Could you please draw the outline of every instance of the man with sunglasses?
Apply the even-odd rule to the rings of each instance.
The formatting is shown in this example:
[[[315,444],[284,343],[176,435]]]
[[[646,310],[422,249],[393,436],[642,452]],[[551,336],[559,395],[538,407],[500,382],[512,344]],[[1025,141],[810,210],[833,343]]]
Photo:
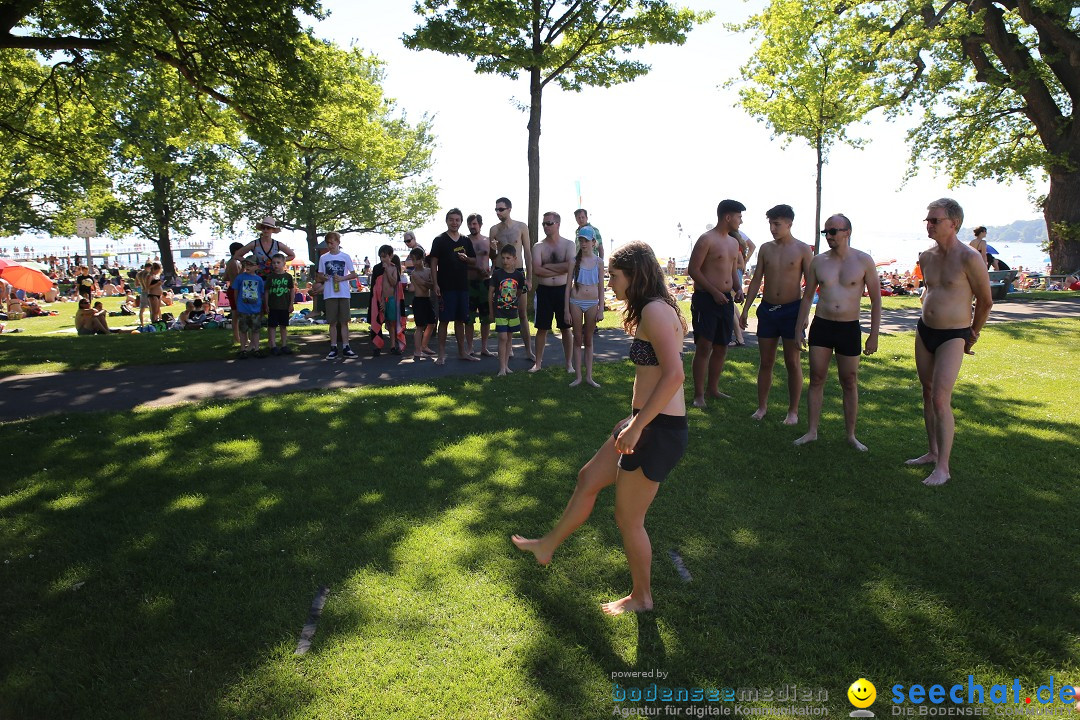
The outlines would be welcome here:
[[[955,200],[943,198],[929,204],[926,220],[927,235],[936,242],[934,246],[920,254],[926,289],[916,335],[915,350],[916,363],[923,394],[925,426],[929,448],[926,454],[906,461],[907,465],[934,464],[933,472],[922,482],[929,486],[942,485],[951,478],[949,463],[955,432],[955,421],[951,405],[952,392],[965,354],[970,354],[993,304],[988,274],[979,252],[958,240],[957,233],[963,222],[963,210]]]
[[[873,258],[868,254],[850,247],[851,222],[841,213],[827,219],[821,234],[825,236],[829,249],[812,260],[806,276],[806,285],[796,327],[796,336],[801,338],[807,323],[815,292],[819,294],[815,316],[809,332],[809,353],[810,385],[808,395],[808,432],[793,442],[797,447],[816,440],[823,401],[823,390],[834,349],[843,397],[843,407],[848,443],[861,452],[868,449],[854,436],[858,407],[858,387],[857,380],[860,352],[870,355],[877,351],[881,312],[881,288]],[[859,321],[861,297],[865,289],[871,301],[871,328],[863,351]]]
[[[565,365],[568,373],[574,373],[572,333],[564,311],[566,294],[566,286],[576,256],[574,242],[560,235],[561,217],[557,212],[550,211],[543,214],[544,239],[533,247],[532,265],[538,278],[535,293],[534,315],[536,335],[535,344],[535,362],[529,373],[540,371],[542,365],[547,335],[554,320],[561,333]]]
[[[495,212],[500,222],[490,228],[488,234],[492,242],[492,259],[494,266],[502,269],[501,259],[497,249],[507,244],[513,245],[517,252],[517,269],[526,269],[527,287],[533,288],[532,242],[527,223],[510,219],[512,204],[508,198],[500,197],[495,204]],[[520,330],[528,358],[535,361],[535,356],[530,341],[530,333],[527,314],[527,293],[521,293],[518,300]]]
[[[744,330],[747,326],[748,314],[763,280],[765,284],[762,300],[757,311],[757,334],[759,351],[759,367],[757,377],[758,408],[751,418],[761,420],[766,413],[777,351],[782,339],[789,399],[788,411],[782,424],[797,425],[803,382],[801,359],[802,336],[796,334],[796,325],[803,295],[802,290],[803,281],[813,256],[813,248],[793,237],[791,230],[795,213],[789,205],[781,204],[769,209],[766,213],[773,240],[765,243],[758,249],[758,259],[739,321]]]

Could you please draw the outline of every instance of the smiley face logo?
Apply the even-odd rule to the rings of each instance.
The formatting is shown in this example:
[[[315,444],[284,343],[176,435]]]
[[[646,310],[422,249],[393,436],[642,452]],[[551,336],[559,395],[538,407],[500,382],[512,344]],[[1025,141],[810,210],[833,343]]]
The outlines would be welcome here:
[[[847,695],[850,702],[856,708],[864,709],[872,705],[876,698],[876,689],[874,685],[864,678],[858,678],[848,689]]]

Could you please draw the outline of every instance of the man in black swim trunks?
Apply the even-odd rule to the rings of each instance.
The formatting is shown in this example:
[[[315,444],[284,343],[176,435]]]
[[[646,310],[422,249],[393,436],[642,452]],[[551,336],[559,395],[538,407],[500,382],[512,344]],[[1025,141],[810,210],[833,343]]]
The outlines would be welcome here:
[[[834,349],[843,396],[843,406],[848,443],[861,452],[868,449],[854,436],[858,407],[858,389],[857,378],[860,352],[870,355],[877,351],[881,311],[881,291],[874,259],[868,254],[850,247],[851,223],[845,215],[837,214],[827,219],[823,232],[830,249],[814,258],[806,275],[806,286],[795,330],[796,337],[802,337],[815,293],[819,293],[816,312],[809,334],[809,354],[810,384],[808,395],[808,432],[793,442],[797,446],[816,440],[823,399],[823,389]],[[871,329],[863,351],[861,346],[860,303],[864,288],[871,300]]]
[[[734,326],[734,305],[742,300],[742,288],[737,276],[737,262],[740,251],[739,243],[734,236],[742,222],[742,213],[746,208],[741,202],[727,199],[720,202],[717,209],[717,225],[699,237],[692,250],[688,265],[688,273],[694,281],[694,291],[691,301],[691,311],[694,334],[695,352],[693,361],[694,407],[704,408],[706,392],[712,398],[731,398],[717,389]]]
[[[979,252],[958,240],[957,232],[963,222],[963,210],[955,200],[944,198],[929,204],[926,220],[927,234],[936,244],[921,254],[919,260],[924,276],[926,291],[916,335],[915,352],[918,374],[923,393],[924,419],[929,448],[927,453],[907,461],[908,465],[934,464],[934,471],[922,482],[929,486],[943,485],[950,477],[949,461],[955,433],[955,422],[951,405],[952,392],[965,354],[970,354],[988,317],[992,303],[989,279]]]

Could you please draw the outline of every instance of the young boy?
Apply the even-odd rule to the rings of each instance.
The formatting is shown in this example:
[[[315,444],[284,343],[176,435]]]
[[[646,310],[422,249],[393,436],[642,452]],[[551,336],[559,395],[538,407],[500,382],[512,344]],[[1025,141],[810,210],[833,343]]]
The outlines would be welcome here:
[[[500,249],[501,267],[497,267],[493,270],[488,293],[489,315],[493,320],[499,340],[498,351],[500,369],[497,375],[504,376],[510,373],[508,363],[512,342],[512,334],[520,329],[521,322],[518,311],[518,298],[529,291],[524,273],[517,266],[517,251],[514,245],[507,243]]]
[[[437,323],[437,318],[434,307],[431,302],[432,279],[430,270],[426,264],[425,252],[418,247],[410,251],[408,258],[413,262],[413,267],[410,277],[410,289],[414,292],[413,313],[415,326],[414,339],[414,362],[420,360],[426,355],[436,354],[427,347]]]
[[[355,358],[359,356],[349,347],[348,323],[350,318],[350,306],[351,292],[350,281],[358,277],[350,256],[340,251],[340,233],[330,231],[326,236],[327,252],[320,257],[317,272],[317,280],[324,283],[323,294],[325,305],[325,316],[328,323],[331,345],[327,360],[338,359],[338,344],[341,343],[341,351],[344,358]]]
[[[286,255],[282,251],[273,255],[271,260],[272,270],[267,279],[266,292],[268,339],[271,355],[288,355],[293,353],[287,342],[287,327],[293,310],[295,281],[291,274],[285,269]],[[275,346],[275,328],[279,328],[280,344]]]
[[[257,265],[255,258],[249,255],[242,260],[242,272],[233,280],[233,286],[236,290],[236,305],[234,309],[234,321],[238,327],[240,342],[239,359],[245,359],[251,355],[261,358],[266,355],[259,347],[259,332],[262,321],[263,304],[265,295],[265,281],[255,273]]]

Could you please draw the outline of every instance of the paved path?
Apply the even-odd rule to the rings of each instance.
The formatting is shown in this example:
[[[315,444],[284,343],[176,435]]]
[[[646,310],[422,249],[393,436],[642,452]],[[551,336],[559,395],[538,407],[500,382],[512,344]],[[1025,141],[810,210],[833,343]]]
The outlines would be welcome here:
[[[301,354],[261,359],[208,361],[168,365],[137,366],[114,369],[0,377],[0,422],[70,411],[118,411],[214,399],[226,400],[263,394],[360,386],[387,383],[420,381],[447,376],[494,374],[498,367],[496,358],[484,358],[480,363],[457,360],[453,339],[448,340],[448,358],[444,367],[428,361],[413,364],[411,356],[370,358],[371,347],[367,340],[353,344],[362,357],[356,360],[332,362],[322,360],[329,345],[325,335],[292,338],[301,346]],[[999,303],[993,307],[990,323],[1065,317],[1080,317],[1080,298],[1050,301]],[[595,341],[596,362],[608,362],[625,359],[630,340],[620,330],[601,330]],[[885,312],[881,332],[888,334],[914,330],[920,312],[916,309]],[[559,338],[551,333],[545,351],[545,367],[559,367],[563,359]],[[517,359],[511,361],[511,370],[524,373],[531,364],[524,358],[518,340]],[[746,334],[749,345],[756,344],[751,318],[751,331]],[[692,340],[688,338],[685,350],[692,352]]]

